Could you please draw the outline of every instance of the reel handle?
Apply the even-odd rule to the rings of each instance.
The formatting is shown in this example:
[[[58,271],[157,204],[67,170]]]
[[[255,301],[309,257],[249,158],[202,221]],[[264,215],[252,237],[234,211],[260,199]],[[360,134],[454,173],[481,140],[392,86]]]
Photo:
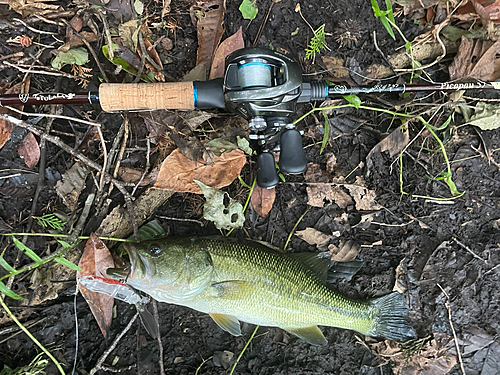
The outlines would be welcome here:
[[[196,108],[225,108],[222,78],[207,81],[158,83],[147,83],[125,84],[104,83],[99,86],[99,99],[102,109],[107,112],[129,110],[149,110],[166,109],[193,110]]]
[[[278,184],[279,178],[275,166],[275,162],[273,154],[269,152],[264,152],[258,155],[257,184],[262,188],[271,188]]]
[[[281,171],[288,174],[298,174],[304,172],[307,167],[307,162],[302,144],[302,138],[300,133],[295,129],[287,129],[282,133],[280,142],[281,146],[280,158],[279,163]]]

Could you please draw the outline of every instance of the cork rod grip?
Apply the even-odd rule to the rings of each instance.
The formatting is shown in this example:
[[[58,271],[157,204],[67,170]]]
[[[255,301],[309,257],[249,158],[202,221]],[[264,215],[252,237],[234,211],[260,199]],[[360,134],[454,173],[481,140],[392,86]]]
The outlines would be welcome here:
[[[170,83],[119,84],[101,84],[99,88],[99,98],[102,109],[107,112],[114,111],[139,110],[172,109],[187,110],[191,110],[195,108],[195,103],[193,87],[193,82],[174,82]]]

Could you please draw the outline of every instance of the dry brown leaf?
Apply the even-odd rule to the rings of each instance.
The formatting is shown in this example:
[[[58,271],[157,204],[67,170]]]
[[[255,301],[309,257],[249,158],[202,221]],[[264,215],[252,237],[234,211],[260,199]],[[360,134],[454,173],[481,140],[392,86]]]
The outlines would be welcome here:
[[[472,3],[477,13],[485,20],[491,21],[495,23],[500,23],[500,0],[493,1],[491,0],[471,0]]]
[[[198,41],[197,64],[198,65],[203,63],[208,69],[211,65],[213,54],[221,39],[224,31],[222,25],[226,9],[225,4],[225,0],[212,0],[202,1],[204,0],[196,2],[198,3],[190,8],[190,13],[194,15],[193,19],[197,20],[196,21]]]
[[[209,75],[209,79],[213,79],[221,77],[224,75],[225,61],[226,56],[235,51],[239,49],[244,48],[244,42],[242,34],[242,27],[240,27],[237,32],[226,39],[219,45],[214,55]]]
[[[1,119],[0,120],[0,148],[2,148],[9,139],[12,131],[13,130],[13,126],[11,122],[6,122],[5,120]],[[4,108],[0,108],[1,111]]]
[[[0,94],[17,94],[29,92],[30,80],[29,78],[13,86],[4,91],[5,87],[2,87],[2,90],[0,90]],[[4,121],[0,119],[0,150],[9,139],[12,131],[13,127],[12,123]],[[1,106],[0,107],[0,114],[11,114],[14,116],[19,118],[20,114],[10,112],[9,110]],[[24,106],[16,106],[17,109],[22,110]]]
[[[118,170],[118,175],[123,181],[131,183],[135,183],[139,182],[145,170],[139,168],[135,168],[120,166]],[[159,172],[159,168],[155,168],[150,172],[145,175],[139,186],[145,186],[150,184],[156,181]]]
[[[332,77],[340,79],[340,78],[344,78],[349,76],[349,71],[345,68],[344,67],[345,62],[344,59],[339,58],[330,56],[322,56],[321,58],[327,69],[332,76]]]
[[[15,11],[20,14],[25,18],[32,16],[42,16],[49,13],[53,14],[59,12],[63,12],[64,10],[61,6],[42,2],[29,2],[22,0],[9,0],[9,6]]]
[[[107,247],[96,235],[92,233],[85,246],[82,256],[78,265],[82,271],[77,271],[77,281],[84,276],[93,275],[102,277],[106,277],[106,269],[114,267],[113,259]],[[104,336],[107,337],[109,328],[111,324],[114,298],[104,294],[90,291],[78,283],[78,288],[87,302]]]
[[[298,237],[306,242],[311,245],[317,245],[321,246],[325,245],[329,241],[332,236],[310,227],[307,228],[301,231],[296,231],[295,233]]]
[[[347,193],[343,191],[341,187],[336,184],[324,183],[319,183],[314,185],[309,185],[306,189],[308,197],[308,204],[312,206],[319,207],[323,207],[330,204],[334,203],[343,209],[350,205],[354,203],[351,197]]]
[[[409,141],[409,131],[407,126],[401,125],[375,146],[369,153],[366,159],[368,164],[368,162],[374,153],[380,153],[388,150],[391,158],[405,148]]]
[[[500,52],[500,40],[495,42],[483,40],[462,37],[460,46],[458,52],[449,68],[450,80],[463,80],[471,78],[486,81],[494,81],[500,78],[500,60],[496,57]]]
[[[360,244],[353,240],[342,240],[338,247],[332,244],[328,246],[328,249],[332,260],[339,262],[346,262],[353,261],[356,257],[359,252],[361,247]]]
[[[251,203],[253,208],[257,213],[260,217],[266,217],[272,208],[276,196],[275,187],[270,188],[272,189],[261,188],[260,186],[256,185],[253,191],[251,198]]]
[[[328,181],[328,177],[326,176],[324,172],[321,168],[319,164],[316,164],[311,162],[307,164],[307,168],[305,172],[304,173],[304,178],[306,182],[313,183],[317,183],[326,182]]]
[[[78,198],[85,185],[85,181],[90,170],[90,168],[81,162],[78,161],[62,175],[62,181],[58,181],[55,188],[58,196],[60,196],[66,206],[72,211],[77,208]]]
[[[453,338],[443,333],[434,333],[432,339],[426,342],[426,339],[421,339],[413,347],[406,348],[402,351],[401,344],[388,340],[381,342],[370,344],[371,349],[380,356],[390,359],[393,364],[393,372],[397,375],[418,375],[423,374],[442,375],[446,374],[454,367],[457,362],[457,356]]]
[[[151,34],[151,32],[147,26],[144,23],[141,27],[141,30],[144,36],[143,41],[144,41],[144,45],[148,54],[153,61],[163,70],[163,66],[161,60],[156,50],[147,35]],[[146,59],[145,62],[145,67],[149,69],[153,74],[156,80],[163,82],[165,81],[165,75],[160,71],[152,64]],[[139,56],[142,58],[142,50],[139,46],[137,50]]]
[[[348,184],[344,185],[349,191],[350,195],[354,198],[355,206],[358,211],[368,211],[377,210],[382,207],[375,202],[376,195],[375,191],[369,189],[364,186],[364,183],[357,178],[356,185],[352,184]]]
[[[207,164],[200,160],[197,162],[190,160],[183,155],[177,148],[165,159],[160,168],[159,176],[153,188],[171,190],[178,192],[190,192],[200,194],[202,189],[192,180],[198,180],[211,187],[220,188],[229,185],[239,174],[246,162],[246,157],[243,151],[238,149],[230,152],[221,154],[219,157],[215,156],[213,165]]]
[[[40,148],[36,139],[33,134],[29,132],[24,139],[18,149],[18,153],[20,157],[24,160],[25,164],[31,169],[38,163],[40,156]]]

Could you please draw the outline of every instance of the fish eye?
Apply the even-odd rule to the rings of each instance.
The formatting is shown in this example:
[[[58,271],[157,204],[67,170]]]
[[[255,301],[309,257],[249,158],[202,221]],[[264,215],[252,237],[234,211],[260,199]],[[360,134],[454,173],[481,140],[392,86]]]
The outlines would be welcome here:
[[[150,254],[154,256],[156,256],[160,254],[161,253],[161,249],[157,246],[151,246],[149,249]]]

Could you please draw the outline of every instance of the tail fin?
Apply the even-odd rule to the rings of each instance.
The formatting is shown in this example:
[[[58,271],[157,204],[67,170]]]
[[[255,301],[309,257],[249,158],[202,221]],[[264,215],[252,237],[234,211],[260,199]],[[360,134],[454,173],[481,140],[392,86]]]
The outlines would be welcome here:
[[[392,293],[387,295],[373,300],[371,302],[374,308],[374,315],[373,313],[374,324],[373,328],[366,334],[376,337],[383,337],[387,339],[403,342],[411,339],[416,338],[416,333],[413,327],[407,322],[407,312],[408,310],[405,305],[403,295],[397,292]]]

